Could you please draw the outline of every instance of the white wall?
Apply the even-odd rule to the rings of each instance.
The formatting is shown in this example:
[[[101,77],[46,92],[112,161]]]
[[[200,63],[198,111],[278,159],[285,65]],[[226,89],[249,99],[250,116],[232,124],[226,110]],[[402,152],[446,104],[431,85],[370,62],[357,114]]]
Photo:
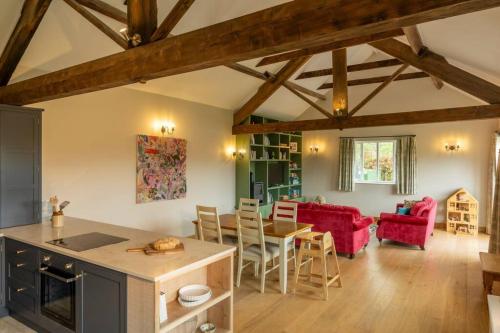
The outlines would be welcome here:
[[[325,195],[328,201],[338,204],[357,206],[364,214],[377,216],[382,212],[393,212],[396,204],[408,197],[396,195],[394,185],[357,184],[355,192],[347,193],[337,191],[338,173],[338,136],[357,136],[416,135],[417,143],[418,175],[418,191],[414,198],[419,198],[428,195],[440,201],[437,222],[444,222],[445,199],[460,187],[466,187],[480,202],[480,225],[485,226],[484,218],[489,151],[491,135],[497,128],[497,120],[479,120],[475,121],[367,128],[359,129],[306,132],[304,136],[304,194],[311,196],[319,194]],[[361,110],[358,115],[381,113],[386,113],[481,104],[475,100],[447,86],[440,90],[436,90],[429,79],[394,82]],[[350,88],[350,108],[354,106],[376,86],[369,86]],[[449,153],[444,150],[444,143],[454,143],[458,141],[464,149],[458,153]],[[300,119],[317,118],[317,110],[307,110]],[[309,154],[308,147],[315,144],[321,147],[318,155]]]
[[[38,104],[36,106],[45,109],[43,116],[43,199],[47,200],[50,195],[57,195],[62,200],[68,200],[72,202],[65,211],[66,215],[97,220],[120,225],[164,232],[176,235],[193,235],[191,222],[195,215],[195,204],[215,205],[223,212],[231,211],[234,201],[235,189],[234,163],[225,150],[234,143],[231,133],[232,115],[230,111],[191,102],[123,88],[112,89]],[[183,199],[142,204],[135,204],[136,134],[162,135],[153,126],[154,120],[172,120],[176,125],[174,137],[187,139],[187,197]]]

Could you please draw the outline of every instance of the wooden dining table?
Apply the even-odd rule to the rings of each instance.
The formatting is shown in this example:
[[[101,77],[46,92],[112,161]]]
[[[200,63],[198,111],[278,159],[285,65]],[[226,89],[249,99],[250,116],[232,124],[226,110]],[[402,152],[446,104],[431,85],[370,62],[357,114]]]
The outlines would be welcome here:
[[[265,241],[270,243],[279,245],[279,271],[280,290],[282,294],[286,294],[287,290],[288,264],[288,252],[289,244],[293,243],[295,236],[301,233],[310,231],[313,226],[312,224],[267,220],[269,219],[263,219],[263,228]],[[236,214],[224,214],[219,216],[222,234],[227,235],[237,236]],[[196,221],[192,221],[195,225],[195,232],[197,233]]]

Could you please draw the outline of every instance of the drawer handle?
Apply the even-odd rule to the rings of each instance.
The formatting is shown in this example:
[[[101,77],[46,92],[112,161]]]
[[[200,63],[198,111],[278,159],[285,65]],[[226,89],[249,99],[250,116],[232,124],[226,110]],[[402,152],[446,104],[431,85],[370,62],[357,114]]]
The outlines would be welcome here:
[[[25,291],[26,291],[27,288],[23,287],[22,288],[18,288],[17,287],[16,292],[21,293]]]
[[[26,263],[19,263],[17,264],[16,265],[17,269],[18,268],[22,267],[26,265]]]
[[[27,252],[27,250],[25,249],[23,250],[18,250],[17,249],[16,254],[21,254]]]

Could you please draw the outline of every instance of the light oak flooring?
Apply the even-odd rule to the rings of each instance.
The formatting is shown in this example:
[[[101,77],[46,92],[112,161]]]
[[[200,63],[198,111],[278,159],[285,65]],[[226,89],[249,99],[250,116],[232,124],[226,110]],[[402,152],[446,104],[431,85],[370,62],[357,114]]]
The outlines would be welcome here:
[[[338,333],[373,332],[472,332],[477,333],[488,332],[488,312],[482,289],[482,280],[478,252],[487,250],[488,236],[483,234],[476,237],[456,236],[437,229],[424,250],[384,241],[381,248],[376,238],[372,237],[368,248],[358,254],[354,260],[339,257],[343,288],[329,287],[329,301],[320,300],[321,295],[305,291],[298,291],[296,295],[288,294],[284,296],[280,294],[277,274],[269,275],[265,295],[258,292],[259,283],[250,270],[242,277],[242,286],[235,289],[235,332],[334,332]],[[291,271],[289,277],[289,290],[292,286]],[[495,293],[500,294],[497,284]]]
[[[487,305],[483,297],[481,275],[478,252],[487,250],[488,237],[483,234],[477,237],[457,236],[436,229],[425,251],[385,241],[381,248],[373,236],[366,251],[361,251],[353,261],[339,256],[343,288],[330,287],[330,297],[328,301],[321,300],[319,294],[301,291],[283,296],[279,292],[278,274],[269,275],[265,294],[259,294],[259,283],[250,270],[244,274],[241,288],[235,288],[235,332],[312,332],[316,333],[327,332],[345,333],[367,332],[423,332],[465,332],[488,333],[488,322]],[[33,332],[11,318],[0,318],[0,333],[24,333]],[[495,293],[500,294],[500,287],[495,284]]]
[[[0,333],[34,333],[36,332],[28,328],[14,319],[10,317],[5,317],[0,319]]]

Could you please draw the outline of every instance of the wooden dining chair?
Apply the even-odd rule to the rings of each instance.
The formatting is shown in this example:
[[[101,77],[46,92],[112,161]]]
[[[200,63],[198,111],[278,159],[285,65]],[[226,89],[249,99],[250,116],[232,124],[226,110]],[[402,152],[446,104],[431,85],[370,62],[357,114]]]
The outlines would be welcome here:
[[[273,221],[279,221],[288,222],[292,223],[297,224],[297,219],[298,203],[294,202],[277,201],[274,205],[273,216]],[[295,238],[289,245],[288,250],[292,252],[292,256],[289,257],[288,260],[294,260],[294,268],[296,265],[296,257]]]
[[[279,257],[279,247],[272,244],[266,244],[264,237],[263,224],[261,214],[258,212],[239,210],[236,213],[238,244],[238,268],[236,286],[240,286],[242,272],[245,267],[252,264],[256,267],[260,266],[260,292],[264,294],[265,286],[265,278],[268,273],[279,267],[279,264],[274,265],[274,258]],[[271,266],[268,270],[267,263],[271,263]]]
[[[198,205],[196,206],[197,214],[197,221],[198,219],[197,227],[198,239],[202,241],[214,241],[220,244],[223,244],[223,241],[218,212],[216,207],[210,207]]]
[[[238,209],[242,211],[255,212],[259,212],[259,199],[240,198],[239,204],[239,208]]]
[[[340,289],[342,286],[339,267],[333,238],[330,232],[323,233],[317,232],[307,232],[309,233],[300,234],[296,237],[301,240],[294,280],[294,287],[293,292],[295,293],[298,286],[315,289],[322,289],[324,300],[328,300],[328,287],[337,280],[337,285]],[[334,272],[329,273],[327,261],[327,255],[331,252],[334,263]],[[315,259],[319,259],[320,263],[320,274],[313,274],[313,264]],[[307,274],[300,275],[301,267],[307,264],[310,265]],[[315,282],[313,279],[320,280]],[[306,257],[306,260],[301,260]]]

